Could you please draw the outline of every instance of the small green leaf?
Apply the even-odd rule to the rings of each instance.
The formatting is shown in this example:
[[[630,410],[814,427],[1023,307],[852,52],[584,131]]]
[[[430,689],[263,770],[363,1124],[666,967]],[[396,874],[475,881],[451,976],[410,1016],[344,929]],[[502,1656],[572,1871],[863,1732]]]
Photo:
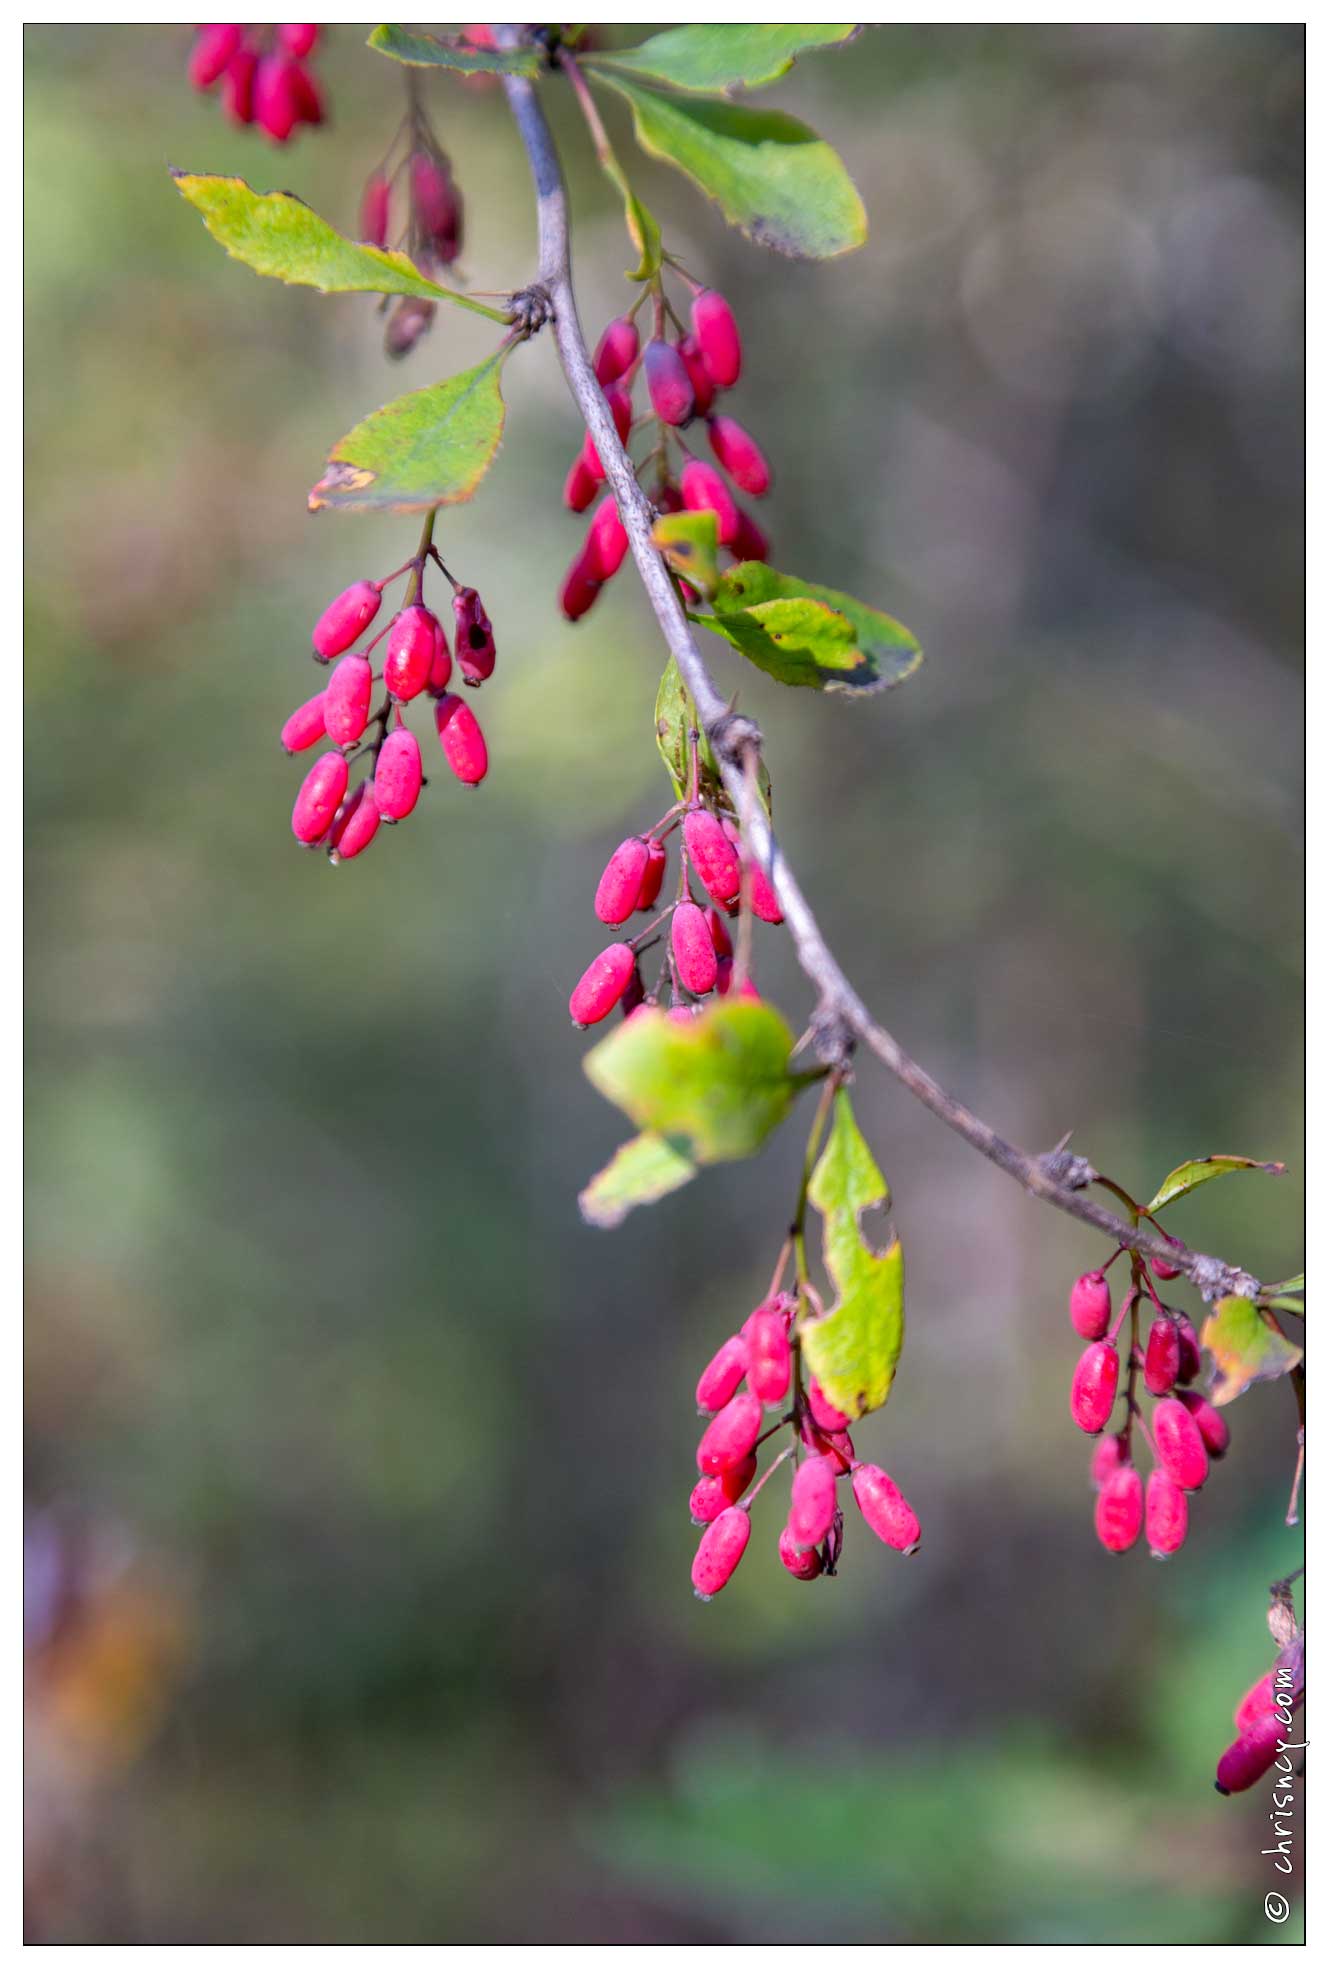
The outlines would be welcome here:
[[[531,46],[512,50],[475,49],[447,43],[414,27],[379,25],[369,34],[367,46],[406,65],[441,67],[464,73],[483,73],[535,77],[541,72],[542,60],[539,51]]]
[[[611,86],[631,103],[637,140],[648,153],[674,165],[719,204],[726,219],[755,242],[794,258],[821,259],[836,256],[862,244],[868,230],[861,200],[837,152],[803,124],[781,112],[661,95],[622,74],[597,69],[596,78]]]
[[[675,789],[676,799],[688,798],[691,775],[690,732],[699,729],[695,703],[683,683],[675,658],[669,657],[656,695],[655,720],[657,746]],[[728,808],[730,804],[712,748],[704,734],[698,733],[699,794],[713,804]],[[772,810],[770,775],[763,759],[758,769],[758,789],[769,816]]]
[[[1169,1202],[1192,1191],[1200,1185],[1217,1177],[1244,1170],[1280,1175],[1287,1173],[1285,1165],[1277,1162],[1262,1163],[1246,1157],[1230,1155],[1213,1155],[1183,1163],[1170,1173],[1146,1208],[1149,1213],[1156,1212]]]
[[[856,25],[783,24],[765,25],[753,24],[689,24],[669,29],[628,50],[584,56],[584,66],[608,68],[695,93],[719,93],[735,87],[757,88],[775,81],[788,72],[798,54],[809,49],[841,45],[860,32]]]
[[[618,1226],[632,1208],[657,1201],[687,1183],[697,1172],[695,1164],[658,1135],[646,1131],[621,1146],[608,1165],[596,1175],[578,1197],[583,1220],[594,1226],[608,1229]]]
[[[784,1117],[802,1080],[788,1066],[794,1038],[783,1018],[768,1003],[716,1001],[689,1023],[671,1020],[663,1010],[651,1007],[623,1023],[588,1054],[583,1065],[594,1086],[640,1127],[666,1137],[674,1152],[702,1164],[751,1156]]]
[[[717,517],[713,511],[681,511],[661,515],[653,524],[651,541],[675,570],[708,598],[715,593],[719,581]]]
[[[629,279],[639,282],[650,280],[658,273],[662,264],[662,241],[659,225],[650,211],[628,187],[624,184],[625,221],[629,235],[640,256],[638,268],[628,275]]]
[[[331,452],[327,470],[308,496],[309,509],[418,511],[469,500],[496,453],[501,438],[505,413],[499,384],[501,356],[495,355],[471,370],[402,397],[364,419]]]
[[[1303,1349],[1284,1336],[1271,1317],[1266,1318],[1252,1300],[1236,1296],[1219,1299],[1204,1322],[1199,1339],[1214,1357],[1217,1371],[1212,1393],[1214,1406],[1222,1406],[1238,1398],[1255,1382],[1275,1379],[1290,1372],[1303,1358]]]
[[[823,1216],[823,1257],[826,1273],[837,1289],[837,1303],[823,1315],[804,1319],[798,1328],[803,1354],[830,1401],[853,1419],[883,1405],[889,1396],[902,1346],[904,1329],[904,1267],[900,1240],[892,1234],[880,1250],[864,1231],[863,1216],[877,1207],[889,1214],[890,1191],[855,1121],[847,1093],[838,1091],[831,1130],[809,1184],[808,1198]]]
[[[411,295],[450,302],[501,323],[510,317],[426,278],[405,254],[347,240],[294,194],[282,191],[256,193],[243,179],[172,171],[179,192],[201,213],[208,230],[231,255],[258,273],[329,293],[358,292]]]
[[[923,660],[916,639],[899,622],[841,592],[785,575],[759,562],[743,562],[722,575],[714,600],[715,615],[696,618],[781,683],[857,695],[874,693],[905,680]]]

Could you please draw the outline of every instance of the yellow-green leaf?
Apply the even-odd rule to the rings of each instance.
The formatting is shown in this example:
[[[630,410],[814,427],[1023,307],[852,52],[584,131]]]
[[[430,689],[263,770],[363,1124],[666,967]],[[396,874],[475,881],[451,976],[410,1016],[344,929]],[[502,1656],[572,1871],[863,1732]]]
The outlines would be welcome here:
[[[363,420],[333,449],[325,473],[309,494],[309,509],[421,511],[470,499],[498,449],[505,415],[499,382],[501,356],[495,355],[471,370],[402,397]]]
[[[1290,1372],[1303,1358],[1303,1349],[1284,1336],[1271,1316],[1265,1317],[1251,1299],[1233,1296],[1218,1300],[1205,1320],[1199,1338],[1213,1356],[1217,1367],[1212,1394],[1213,1403],[1219,1407],[1234,1400],[1255,1382],[1275,1379]]]
[[[713,596],[719,581],[717,517],[714,512],[682,510],[657,517],[652,529],[652,542],[675,570],[703,594]]]
[[[479,49],[448,43],[415,27],[396,25],[379,25],[369,34],[367,46],[406,65],[440,67],[464,73],[514,74],[533,77],[539,74],[542,64],[541,52],[530,46],[513,50]]]
[[[805,1317],[798,1330],[804,1357],[832,1403],[852,1418],[882,1406],[889,1396],[903,1342],[904,1324],[904,1272],[902,1248],[889,1223],[890,1191],[855,1121],[848,1094],[842,1088],[836,1095],[832,1127],[809,1184],[808,1199],[823,1216],[823,1263],[838,1295],[835,1303],[820,1317]],[[884,1235],[877,1239],[863,1220],[873,1209],[884,1212]]]
[[[915,637],[895,619],[843,593],[784,574],[760,562],[749,561],[726,570],[714,595],[714,616],[696,618],[722,636],[758,666],[784,684],[861,696],[889,688],[913,674],[923,659]]]
[[[1220,1176],[1241,1171],[1253,1171],[1278,1175],[1286,1174],[1286,1165],[1276,1162],[1260,1162],[1246,1157],[1230,1155],[1214,1155],[1184,1162],[1170,1173],[1146,1208],[1152,1214],[1173,1200],[1188,1193],[1204,1183]]]
[[[584,1221],[599,1228],[615,1228],[634,1207],[655,1202],[688,1182],[696,1173],[696,1164],[657,1134],[645,1132],[619,1147],[609,1164],[596,1175],[578,1197]]]

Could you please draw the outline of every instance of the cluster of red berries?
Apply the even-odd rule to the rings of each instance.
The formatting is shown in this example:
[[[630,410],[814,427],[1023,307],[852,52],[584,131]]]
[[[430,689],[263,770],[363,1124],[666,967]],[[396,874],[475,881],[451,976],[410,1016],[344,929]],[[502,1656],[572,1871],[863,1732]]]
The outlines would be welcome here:
[[[797,1368],[797,1341],[790,1338],[798,1301],[793,1294],[781,1291],[759,1305],[709,1362],[697,1383],[697,1411],[709,1418],[697,1450],[698,1480],[690,1495],[693,1524],[705,1527],[690,1573],[696,1597],[706,1601],[722,1590],[735,1571],[749,1543],[751,1503],[777,1467],[794,1458],[788,1517],[776,1544],[780,1561],[793,1578],[806,1581],[835,1574],[843,1546],[844,1518],[836,1496],[839,1480],[848,1475],[856,1505],[872,1532],[903,1554],[915,1552],[922,1538],[918,1518],[887,1472],[857,1459],[845,1415],[831,1404],[814,1379],[804,1390]],[[787,1424],[794,1438],[757,1480],[757,1449]],[[765,1427],[769,1409],[784,1411]]]
[[[489,762],[483,734],[470,705],[448,689],[454,663],[443,624],[422,602],[425,559],[437,557],[432,547],[383,580],[359,580],[333,600],[314,627],[312,642],[318,662],[335,662],[326,687],[295,710],[282,728],[281,742],[290,755],[328,739],[334,749],[323,752],[305,777],[293,807],[292,828],[297,840],[309,848],[324,846],[334,864],[364,852],[382,824],[402,821],[413,811],[425,781],[420,745],[405,721],[404,706],[424,695],[431,699],[437,736],[447,765],[463,785],[476,786],[485,778]],[[493,673],[496,654],[492,628],[476,590],[460,585],[443,569],[452,586],[456,663],[465,684],[476,688]],[[380,611],[383,589],[409,569],[412,576],[408,602],[362,651],[352,649]],[[351,768],[359,760],[367,766],[363,777],[351,787]],[[386,638],[381,669],[375,669],[371,653]],[[380,682],[385,690],[380,706],[373,709],[374,689]]]
[[[224,114],[236,125],[257,124],[274,143],[286,144],[301,124],[318,125],[324,120],[325,108],[320,88],[307,62],[315,48],[320,30],[317,25],[242,26],[233,25],[200,25],[187,67],[191,84],[202,92],[218,89]]]
[[[441,148],[419,103],[415,102],[379,166],[370,174],[363,189],[360,213],[360,238],[381,249],[390,245],[405,251],[427,278],[452,265],[461,253],[463,237],[463,202],[447,155]],[[397,359],[409,353],[432,324],[438,304],[425,297],[401,296],[393,303],[385,296],[383,308],[390,311],[385,337],[386,354]],[[398,209],[398,226],[393,227],[394,194]],[[402,155],[393,162],[403,138]]]
[[[715,514],[719,541],[737,561],[766,559],[769,545],[760,527],[736,501],[729,482],[751,497],[763,497],[771,483],[769,465],[756,441],[737,420],[712,409],[717,395],[738,383],[742,365],[742,344],[733,313],[723,296],[691,280],[691,331],[686,333],[659,291],[655,294],[655,335],[642,348],[635,317],[646,296],[629,315],[611,321],[600,338],[593,363],[621,441],[628,446],[635,431],[654,426],[654,442],[638,469],[653,469],[652,496],[658,512],[709,511]],[[594,510],[582,547],[567,571],[560,593],[560,605],[569,621],[581,618],[621,565],[629,543],[613,497],[607,495]],[[589,431],[566,477],[563,500],[572,511],[582,513],[593,503],[606,476]],[[715,464],[696,455],[680,433],[698,418],[704,419]],[[634,423],[632,389],[638,374],[644,377],[650,413]],[[677,339],[666,339],[666,314],[675,323]]]
[[[1270,1770],[1279,1754],[1289,1747],[1291,1716],[1304,1700],[1304,1676],[1281,1666],[1285,1657],[1280,1655],[1280,1664],[1261,1677],[1244,1695],[1233,1713],[1237,1736],[1218,1761],[1214,1787],[1223,1795],[1247,1790]],[[1295,1650],[1297,1662],[1300,1667],[1300,1653]]]
[[[1223,1457],[1230,1439],[1226,1421],[1201,1393],[1187,1385],[1200,1373],[1199,1344],[1193,1325],[1182,1313],[1159,1302],[1141,1266],[1114,1322],[1110,1287],[1102,1269],[1084,1274],[1072,1287],[1068,1311],[1074,1332],[1090,1343],[1079,1358],[1071,1383],[1070,1408],[1073,1421],[1088,1434],[1101,1435],[1117,1402],[1121,1363],[1117,1338],[1129,1315],[1132,1330],[1127,1352],[1126,1418],[1120,1433],[1106,1436],[1097,1444],[1091,1461],[1091,1481],[1096,1491],[1095,1530],[1104,1548],[1116,1554],[1132,1548],[1143,1529],[1153,1555],[1163,1560],[1180,1550],[1188,1534],[1188,1494],[1203,1487],[1211,1461]],[[1145,1485],[1133,1461],[1133,1430],[1139,1426],[1150,1445],[1155,1464]],[[1156,1312],[1142,1348],[1138,1339],[1138,1310],[1147,1289]],[[1139,1379],[1154,1402],[1151,1431],[1135,1395]],[[1158,1276],[1176,1276],[1166,1264],[1154,1267]]]
[[[779,903],[764,872],[752,862],[744,869],[738,826],[730,816],[715,813],[696,796],[675,805],[647,833],[628,837],[613,852],[598,883],[593,907],[602,924],[621,926],[636,912],[654,912],[667,873],[667,836],[680,829],[680,865],[677,896],[635,938],[610,943],[591,963],[571,994],[568,1010],[579,1028],[599,1023],[619,1004],[627,1016],[644,1005],[658,1005],[667,990],[671,1017],[689,1021],[709,994],[728,995],[733,981],[734,954],[726,920],[740,911],[746,882],[752,913],[771,925],[784,921]],[[639,969],[639,955],[665,920],[671,925],[660,974],[650,993],[646,991]],[[709,907],[695,901],[692,890],[693,875],[709,900]],[[750,980],[741,981],[740,995],[758,997]]]

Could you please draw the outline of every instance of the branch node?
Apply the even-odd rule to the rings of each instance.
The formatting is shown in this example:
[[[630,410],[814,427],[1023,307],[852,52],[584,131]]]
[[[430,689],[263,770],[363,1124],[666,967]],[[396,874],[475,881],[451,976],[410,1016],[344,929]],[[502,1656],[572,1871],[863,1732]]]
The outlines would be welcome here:
[[[843,1013],[833,999],[825,998],[816,1007],[809,1022],[808,1035],[815,1055],[822,1064],[839,1073],[848,1074],[855,1048],[855,1035]]]
[[[1087,1159],[1071,1152],[1062,1144],[1038,1158],[1039,1165],[1049,1180],[1062,1189],[1073,1191],[1087,1188],[1097,1180],[1098,1172]]]
[[[553,318],[554,310],[552,298],[543,283],[537,282],[510,295],[509,306],[516,338],[523,341],[532,337]]]
[[[745,762],[744,755],[749,748],[760,750],[762,739],[761,731],[754,721],[731,710],[716,719],[707,727],[707,737],[719,763],[741,768]]]

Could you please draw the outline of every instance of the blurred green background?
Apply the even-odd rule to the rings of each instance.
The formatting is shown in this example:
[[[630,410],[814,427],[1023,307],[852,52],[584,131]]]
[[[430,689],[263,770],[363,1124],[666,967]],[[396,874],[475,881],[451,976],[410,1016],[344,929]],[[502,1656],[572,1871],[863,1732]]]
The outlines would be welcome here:
[[[566,992],[603,938],[590,901],[607,850],[667,804],[649,728],[662,648],[629,570],[576,630],[552,601],[582,528],[559,504],[577,429],[547,336],[509,364],[507,442],[474,504],[443,516],[445,558],[486,596],[502,654],[480,703],[494,765],[475,798],[438,772],[414,819],[338,872],[293,847],[280,721],[316,685],[307,632],[332,592],[412,551],[414,523],[305,513],[327,447],[372,406],[479,359],[493,329],[446,318],[402,368],[387,366],[372,302],[283,289],[227,261],[168,183],[169,163],[293,189],[346,227],[399,114],[402,74],[339,27],[319,57],[333,116],[281,156],[185,86],[185,28],[29,29],[26,42],[29,1712],[29,1924],[34,1940],[90,1942],[1258,1942],[1302,1937],[1265,1921],[1264,1790],[1223,1802],[1210,1787],[1236,1698],[1269,1662],[1264,1589],[1301,1556],[1282,1520],[1294,1453],[1290,1389],[1254,1390],[1177,1561],[1109,1560],[1091,1536],[1086,1447],[1066,1417],[1068,1280],[1104,1255],[1096,1241],[1030,1201],[865,1063],[855,1107],[891,1181],[909,1263],[909,1336],[893,1403],[858,1434],[917,1504],[927,1536],[910,1564],[850,1531],[842,1576],[805,1589],[777,1566],[773,1501],[735,1584],[708,1608],[688,1591],[695,1374],[762,1291],[795,1183],[803,1126],[607,1236],[580,1225],[574,1196],[624,1131],[582,1077]],[[897,612],[929,652],[915,680],[858,708],[780,688],[720,653],[718,671],[766,730],[782,836],[852,977],[909,1048],[1012,1138],[1038,1148],[1062,1135],[1140,1194],[1187,1154],[1285,1156],[1290,1176],[1216,1184],[1176,1210],[1175,1229],[1272,1277],[1301,1264],[1302,32],[1290,28],[874,29],[847,55],[807,59],[768,99],[806,116],[842,150],[870,210],[868,247],[822,267],[763,256],[661,165],[633,164],[673,248],[733,300],[748,349],[734,408],[774,457],[773,561]],[[428,96],[468,201],[464,276],[479,290],[517,287],[533,273],[533,196],[501,94],[439,77]],[[621,216],[566,102],[549,91],[573,186],[583,319],[594,333],[626,294]],[[798,1024],[809,1000],[780,931],[760,932],[758,978]]]

